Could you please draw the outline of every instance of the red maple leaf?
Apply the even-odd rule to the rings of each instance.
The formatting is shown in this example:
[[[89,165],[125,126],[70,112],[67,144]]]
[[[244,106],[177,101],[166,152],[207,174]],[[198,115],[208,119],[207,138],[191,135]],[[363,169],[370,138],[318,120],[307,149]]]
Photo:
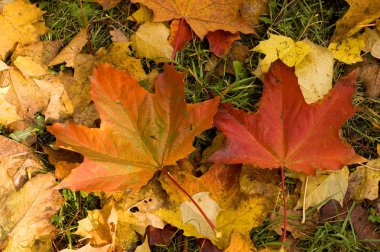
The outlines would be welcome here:
[[[234,109],[231,104],[224,104],[220,106],[214,122],[217,128],[221,130],[227,137],[227,142],[224,148],[216,152],[209,158],[212,162],[229,164],[244,163],[263,168],[286,168],[307,174],[314,174],[316,169],[327,170],[334,170],[341,169],[343,165],[365,161],[362,157],[356,155],[352,147],[342,140],[339,133],[341,127],[356,111],[351,102],[355,87],[355,74],[353,73],[338,81],[332,91],[321,100],[309,105],[305,102],[293,70],[278,60],[271,67],[268,73],[264,75],[264,87],[263,94],[259,109],[256,113],[248,113],[242,110]]]
[[[156,92],[152,94],[143,89],[135,79],[127,72],[113,69],[110,65],[100,65],[95,69],[92,81],[91,95],[98,111],[102,122],[100,128],[88,128],[84,126],[70,123],[64,124],[55,124],[47,129],[57,137],[56,145],[71,150],[81,153],[85,158],[84,162],[59,184],[59,188],[69,188],[73,190],[93,191],[97,190],[110,191],[118,191],[128,189],[137,190],[147,182],[156,171],[168,165],[174,165],[176,161],[183,158],[194,150],[192,143],[196,135],[212,126],[212,119],[216,112],[219,101],[219,97],[197,104],[189,104],[185,102],[184,78],[185,74],[177,72],[173,67],[166,65],[163,72],[156,80]]]

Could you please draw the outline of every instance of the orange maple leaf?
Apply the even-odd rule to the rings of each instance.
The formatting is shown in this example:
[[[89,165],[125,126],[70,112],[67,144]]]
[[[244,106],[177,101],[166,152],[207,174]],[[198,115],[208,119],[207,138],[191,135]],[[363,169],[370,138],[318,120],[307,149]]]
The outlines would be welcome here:
[[[184,19],[200,39],[203,39],[209,31],[223,30],[235,33],[239,31],[245,33],[255,33],[251,26],[241,15],[239,10],[244,1],[242,0],[205,0],[201,1],[183,0],[164,0],[160,1],[154,0],[132,0],[133,3],[139,2],[145,5],[154,11],[154,22],[159,22],[168,21],[174,19]]]
[[[212,119],[216,112],[219,101],[219,97],[197,104],[187,104],[185,100],[184,79],[185,74],[177,72],[173,67],[166,65],[163,72],[156,80],[156,92],[152,94],[143,89],[139,84],[129,73],[113,69],[110,65],[101,65],[96,68],[92,82],[91,96],[97,108],[102,122],[100,128],[89,128],[71,123],[63,124],[55,124],[47,129],[57,137],[56,145],[83,154],[85,158],[84,162],[77,168],[73,170],[69,176],[60,183],[59,188],[69,188],[73,190],[93,191],[98,190],[108,191],[137,190],[147,182],[152,177],[153,173],[167,165],[173,165],[178,160],[183,158],[193,150],[192,142],[195,136],[212,126]]]
[[[314,174],[316,169],[327,170],[334,170],[341,169],[342,165],[366,161],[361,157],[356,155],[352,147],[340,139],[339,130],[346,120],[353,115],[356,111],[351,102],[352,96],[355,91],[355,74],[353,73],[337,82],[333,90],[321,100],[309,105],[305,102],[293,69],[288,67],[278,59],[271,67],[268,73],[264,75],[264,88],[260,106],[257,113],[253,114],[240,110],[234,109],[230,103],[221,105],[215,119],[215,124],[227,137],[227,143],[224,148],[216,152],[210,157],[211,161],[224,164],[245,163],[262,168],[286,168],[307,174]]]

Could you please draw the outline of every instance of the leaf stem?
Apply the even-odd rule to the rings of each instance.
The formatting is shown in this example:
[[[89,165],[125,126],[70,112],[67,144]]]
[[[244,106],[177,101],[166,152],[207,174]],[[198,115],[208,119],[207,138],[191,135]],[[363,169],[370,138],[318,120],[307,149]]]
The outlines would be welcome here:
[[[185,189],[175,180],[166,168],[162,168],[161,171],[162,172],[181,190],[187,197],[196,207],[209,225],[216,235],[217,234],[218,234],[216,227],[208,217],[203,210],[196,202],[192,197],[191,195],[187,193]]]
[[[175,56],[176,56],[176,52],[177,52],[179,44],[180,36],[183,24],[184,19],[182,17],[180,20],[180,23],[178,31],[175,38],[175,44],[172,55],[172,60],[171,64],[173,67]]]
[[[285,166],[281,165],[281,171],[282,189],[283,202],[284,216],[284,220],[282,242],[285,242],[286,240],[287,222],[287,214],[286,199],[285,182],[284,167]]]

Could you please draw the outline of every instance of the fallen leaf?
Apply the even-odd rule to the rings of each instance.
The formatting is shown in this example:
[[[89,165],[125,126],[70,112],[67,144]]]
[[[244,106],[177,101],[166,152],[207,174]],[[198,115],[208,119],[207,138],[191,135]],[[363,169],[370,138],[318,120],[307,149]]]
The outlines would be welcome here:
[[[239,9],[243,19],[247,21],[250,25],[254,26],[258,24],[259,24],[259,19],[261,15],[270,13],[269,12],[268,0],[245,0]]]
[[[55,150],[47,146],[42,146],[44,153],[48,155],[48,160],[50,164],[54,165],[55,169],[55,177],[62,180],[70,174],[71,170],[75,168],[80,165],[81,162],[83,162],[83,156],[78,153],[63,149]]]
[[[96,0],[96,2],[102,6],[103,10],[106,10],[116,7],[117,5],[121,0]]]
[[[340,42],[334,42],[330,43],[328,48],[333,54],[335,59],[342,62],[347,64],[351,64],[359,62],[363,60],[360,54],[361,50],[364,48],[365,44],[363,35],[358,35],[358,36],[346,38]]]
[[[344,206],[342,207],[335,200],[331,200],[321,208],[320,221],[324,222],[331,221],[344,221],[348,217],[350,221],[350,223],[357,238],[373,249],[378,249],[379,245],[380,234],[376,231],[377,229],[375,224],[368,220],[368,215],[366,210],[359,204],[354,205],[353,201],[344,202]],[[350,212],[350,217],[346,214]]]
[[[210,51],[213,52],[216,56],[221,57],[226,53],[231,46],[233,42],[240,39],[240,35],[237,33],[232,34],[232,33],[221,30],[218,30],[213,32],[209,32],[206,36],[207,40],[209,41],[210,47]]]
[[[88,245],[82,247],[78,249],[65,249],[58,251],[61,252],[109,252],[109,249],[111,249],[111,247],[110,245],[106,245],[102,247],[92,247],[90,243],[86,244]]]
[[[203,39],[209,31],[223,30],[235,33],[239,31],[245,33],[254,33],[254,31],[249,23],[241,17],[239,10],[243,2],[242,0],[222,0],[208,0],[201,3],[187,0],[167,0],[158,2],[150,0],[132,0],[133,3],[139,2],[153,10],[154,15],[153,22],[159,22],[168,21],[174,19],[179,19],[183,18],[200,39]]]
[[[172,236],[173,238],[176,234],[178,230],[177,228],[173,227],[171,225],[167,225],[162,229],[156,228],[148,225],[147,232],[149,239],[149,244],[152,245],[164,246],[168,246],[170,245],[172,241]]]
[[[7,195],[11,192],[15,190],[19,190],[32,175],[35,171],[42,169],[42,164],[38,157],[34,155],[33,151],[27,147],[17,142],[3,136],[0,136],[0,174],[1,172],[0,178],[1,180],[0,195],[3,195],[0,199],[0,205],[3,205],[3,201],[7,199]]]
[[[317,228],[319,221],[319,213],[320,212],[316,211],[310,214],[310,213],[305,216],[305,221],[306,222],[302,223],[302,214],[303,216],[302,210],[287,209],[287,214],[288,218],[287,223],[287,231],[291,233],[292,237],[296,239],[304,240],[312,236],[315,232]],[[277,211],[272,211],[271,216],[270,214],[269,221],[270,229],[274,230],[278,235],[282,235],[284,227],[284,211],[283,206],[280,206]],[[287,198],[288,204],[290,198]]]
[[[31,4],[22,0],[18,0],[14,2],[6,5],[5,5],[0,16],[0,29],[2,32],[2,37],[7,39],[2,39],[0,42],[0,60],[5,60],[7,53],[13,50],[17,42],[18,43],[25,43],[23,44],[39,41],[39,36],[44,34],[49,30],[44,24],[42,16],[44,12],[36,7],[35,4]]]
[[[51,66],[63,63],[65,62],[67,67],[74,67],[74,62],[76,57],[80,52],[86,43],[87,41],[86,29],[81,29],[79,32],[70,42],[54,59],[49,62],[48,66]]]
[[[327,49],[323,47],[317,45],[306,39],[301,42],[305,43],[309,47],[310,51],[303,59],[301,63],[295,66],[295,73],[298,78],[298,81],[301,88],[302,93],[305,99],[306,103],[310,104],[315,102],[323,98],[329,92],[332,87],[332,83],[334,68],[334,58],[332,53]]]
[[[358,71],[358,81],[361,81],[365,89],[365,96],[372,99],[377,99],[380,95],[380,64],[378,60],[371,60],[365,59],[364,62],[360,63],[357,67]]]
[[[170,34],[170,30],[164,24],[160,23],[143,23],[139,28],[131,37],[131,43],[132,47],[136,53],[136,56],[140,58],[144,57],[155,60],[157,62],[165,62],[172,58],[173,50],[172,46],[168,43],[168,38]]]
[[[199,104],[189,105],[185,103],[183,75],[177,72],[171,66],[165,66],[164,71],[156,80],[155,94],[151,94],[140,87],[137,81],[133,79],[129,73],[113,69],[110,65],[103,65],[97,67],[94,73],[91,95],[99,112],[102,123],[100,129],[86,127],[69,123],[65,124],[55,124],[47,129],[56,136],[57,146],[82,153],[85,157],[84,162],[65,179],[61,182],[60,187],[76,190],[92,191],[96,190],[113,191],[129,189],[137,190],[147,182],[155,172],[165,166],[174,164],[193,150],[192,142],[195,136],[211,126],[213,116],[216,112],[219,97]]]
[[[99,49],[96,54],[97,58],[97,62],[102,64],[109,63],[117,69],[123,70],[127,70],[131,75],[131,76],[139,81],[146,79],[147,77],[139,59],[128,56],[129,50],[128,46],[131,43],[113,42],[108,49],[102,48]]]
[[[178,51],[183,50],[189,41],[193,38],[193,34],[189,25],[182,19],[180,20],[176,19],[171,22],[170,26],[171,34],[170,32],[169,42],[172,47],[173,47],[175,52]]]
[[[364,199],[375,200],[379,197],[378,193],[379,189],[380,173],[380,159],[375,159],[367,162],[365,166],[356,167],[358,168],[350,175],[350,181],[354,180],[354,179],[358,181],[356,188],[353,188],[354,192],[354,199],[360,201]]]
[[[294,42],[291,38],[281,35],[269,34],[269,39],[267,40],[260,41],[259,45],[258,45],[252,50],[263,53],[266,55],[264,59],[259,64],[261,71],[264,73],[268,72],[271,63],[278,59],[281,59],[283,63],[290,67],[294,66],[302,62],[302,61],[307,54],[309,54],[310,50],[309,46],[305,43],[301,41]]]
[[[58,191],[52,189],[56,183],[53,174],[39,174],[30,180],[18,191],[12,191],[2,202],[0,209],[0,224],[1,230],[0,247],[4,252],[21,251],[37,251],[32,248],[38,244],[37,239],[46,240],[50,241],[45,251],[50,250],[52,245],[51,244],[54,235],[57,231],[50,223],[50,219],[60,207],[63,201]]]
[[[323,205],[323,202],[327,203],[328,199],[333,199],[337,201],[342,205],[348,187],[349,171],[346,165],[343,169],[336,171],[323,171],[317,170],[316,174],[312,176],[307,176],[303,174],[299,173],[294,173],[286,175],[288,176],[299,179],[302,183],[301,195],[296,205],[295,209],[300,209],[305,208],[305,210],[311,207],[317,207],[318,211]]]
[[[343,141],[339,135],[339,130],[346,120],[355,113],[355,109],[350,101],[355,90],[355,75],[351,74],[347,77],[338,81],[333,90],[322,100],[310,105],[305,102],[293,70],[278,60],[271,67],[268,73],[264,75],[264,87],[263,96],[257,113],[253,114],[247,113],[241,110],[234,109],[230,103],[221,105],[217,114],[214,119],[215,126],[227,136],[227,143],[225,147],[212,155],[209,160],[218,163],[243,163],[262,168],[276,168],[283,167],[309,175],[314,174],[316,169],[325,170],[337,170],[350,163],[362,162],[366,160],[355,154],[353,148]],[[318,125],[324,125],[329,127],[323,127]]]
[[[121,30],[115,28],[109,32],[111,36],[111,40],[114,42],[118,42],[127,43],[129,42],[129,40]]]
[[[10,86],[6,87],[0,87],[0,115],[1,113],[0,122],[0,126],[4,126],[19,120],[21,119],[17,113],[16,108],[16,106],[10,103],[8,103],[5,99],[6,94],[9,92]]]
[[[231,240],[229,245],[228,248],[225,249],[224,252],[242,252],[257,251],[255,247],[253,245],[251,240],[246,239],[246,237],[245,237],[239,233],[235,232],[232,232],[231,236]]]
[[[228,246],[231,233],[235,231],[240,233],[248,239],[250,230],[254,227],[260,225],[268,213],[277,195],[269,193],[264,195],[259,191],[250,190],[248,193],[239,191],[240,186],[245,187],[239,181],[239,176],[240,170],[239,166],[214,165],[203,175],[199,179],[192,174],[189,161],[182,160],[178,163],[180,168],[174,167],[168,171],[172,176],[194,199],[203,210],[216,227],[216,233],[210,226],[194,205],[185,196],[182,192],[175,188],[173,183],[162,174],[160,178],[160,182],[170,198],[170,204],[165,204],[155,212],[159,216],[164,220],[169,223],[184,230],[184,235],[210,239],[212,243],[220,249],[224,249]]]
[[[149,244],[148,237],[146,237],[144,243],[138,246],[137,245],[135,252],[151,252],[151,250]]]
[[[340,19],[336,23],[336,29],[331,40],[333,42],[339,42],[346,38],[347,38],[353,35],[357,32],[363,27],[368,24],[380,17],[380,0],[346,0],[350,7],[346,14]]]
[[[372,56],[378,59],[380,59],[380,31],[379,31],[376,29],[366,29],[364,34],[365,44],[363,51],[368,52],[370,52]]]
[[[147,22],[151,22],[152,17],[153,15],[152,11],[145,6],[144,5],[140,5],[139,9],[132,14],[126,19],[130,21],[137,22],[138,24],[142,24]]]

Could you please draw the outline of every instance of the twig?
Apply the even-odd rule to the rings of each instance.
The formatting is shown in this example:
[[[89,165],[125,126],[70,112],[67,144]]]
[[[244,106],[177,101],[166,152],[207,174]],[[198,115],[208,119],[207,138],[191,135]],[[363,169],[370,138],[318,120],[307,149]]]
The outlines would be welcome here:
[[[94,52],[91,36],[89,29],[88,21],[86,16],[84,12],[82,1],[83,0],[79,0],[80,2],[80,7],[82,15],[84,20],[84,24],[86,28],[87,37],[88,43],[90,49],[90,53],[93,55],[95,54]]]
[[[306,176],[305,187],[303,201],[302,217],[302,219],[301,223],[304,224],[306,220],[306,206],[305,208],[306,204],[306,195],[308,184],[308,177],[310,176]]]
[[[284,213],[284,226],[282,240],[284,243],[286,240],[287,222],[287,213],[286,200],[285,183],[284,167],[285,166],[281,165],[281,170],[282,188],[283,203]]]

